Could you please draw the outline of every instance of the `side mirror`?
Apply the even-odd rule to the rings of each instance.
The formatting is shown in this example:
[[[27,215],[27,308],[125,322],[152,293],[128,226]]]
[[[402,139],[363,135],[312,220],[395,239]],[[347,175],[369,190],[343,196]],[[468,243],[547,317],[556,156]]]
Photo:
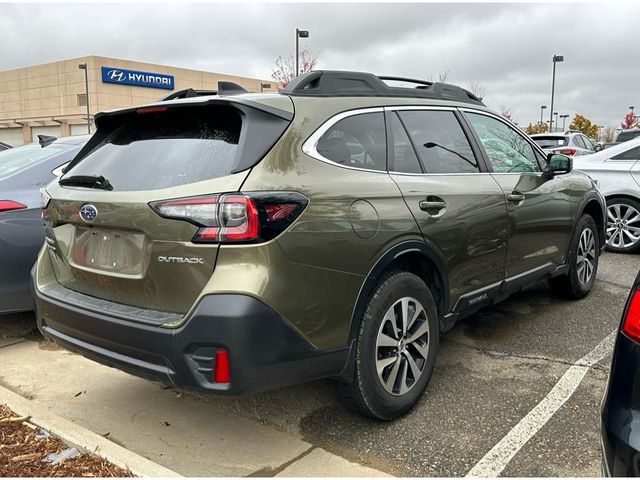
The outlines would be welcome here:
[[[596,144],[593,151],[598,152],[602,150],[602,145],[600,144]]]
[[[547,156],[547,164],[550,172],[554,175],[561,174],[565,174],[571,172],[573,166],[573,162],[572,158],[561,154],[553,153],[549,153]]]

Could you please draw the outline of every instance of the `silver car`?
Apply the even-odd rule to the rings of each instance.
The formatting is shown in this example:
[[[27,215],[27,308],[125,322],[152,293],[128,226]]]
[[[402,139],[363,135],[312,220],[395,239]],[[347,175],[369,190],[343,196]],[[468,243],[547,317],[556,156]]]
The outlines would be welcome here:
[[[589,137],[579,132],[568,131],[563,133],[543,133],[530,135],[531,139],[544,150],[548,152],[552,152],[563,154],[569,156],[575,156],[588,155],[594,153],[595,149],[595,145]]]
[[[41,217],[40,198],[39,189],[55,178],[54,171],[73,159],[90,137],[86,135],[57,139],[50,137],[44,137],[38,142],[0,152],[0,313],[31,310],[33,306],[30,289],[30,271],[44,240],[44,230]]]
[[[607,237],[607,248],[612,251],[627,253],[637,251],[640,246],[640,137],[592,154],[574,158],[574,168],[582,170],[598,182],[601,190],[607,201],[608,218],[606,231]]]

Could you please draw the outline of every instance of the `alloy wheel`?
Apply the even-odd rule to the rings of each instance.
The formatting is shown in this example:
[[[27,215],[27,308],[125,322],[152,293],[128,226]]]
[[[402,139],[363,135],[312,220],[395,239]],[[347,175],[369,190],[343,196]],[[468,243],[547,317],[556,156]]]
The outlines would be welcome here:
[[[607,241],[607,245],[620,249],[627,249],[636,245],[640,240],[640,212],[630,205],[622,203],[608,205],[607,212],[607,227],[606,231]]]
[[[384,389],[393,395],[404,395],[416,385],[426,366],[430,342],[430,331],[426,311],[419,301],[410,297],[403,297],[393,304],[386,313],[381,323],[376,341],[375,357],[378,376]]]
[[[583,285],[587,285],[590,281],[594,273],[595,268],[596,250],[596,244],[594,232],[589,228],[585,228],[582,232],[580,236],[577,252],[576,264],[578,281]]]

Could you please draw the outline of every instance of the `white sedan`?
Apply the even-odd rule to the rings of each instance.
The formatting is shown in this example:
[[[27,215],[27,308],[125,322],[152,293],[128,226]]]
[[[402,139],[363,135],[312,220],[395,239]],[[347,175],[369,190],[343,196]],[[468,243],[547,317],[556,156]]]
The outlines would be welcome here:
[[[573,159],[575,169],[582,170],[599,183],[600,188],[607,201],[608,218],[606,232],[608,249],[615,252],[623,252],[627,253],[637,251],[640,247],[640,137],[603,150],[594,154],[577,157]]]

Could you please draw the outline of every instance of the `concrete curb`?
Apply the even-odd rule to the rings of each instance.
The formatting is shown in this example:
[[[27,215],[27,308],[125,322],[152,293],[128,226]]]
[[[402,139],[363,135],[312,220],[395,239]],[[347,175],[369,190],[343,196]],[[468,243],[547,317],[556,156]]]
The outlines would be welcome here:
[[[135,475],[141,477],[181,477],[183,476],[133,452],[83,427],[49,412],[40,406],[37,401],[29,400],[0,385],[0,404],[5,404],[18,415],[31,417],[31,422],[39,426],[73,446],[95,453],[110,462],[122,468],[127,468]]]

